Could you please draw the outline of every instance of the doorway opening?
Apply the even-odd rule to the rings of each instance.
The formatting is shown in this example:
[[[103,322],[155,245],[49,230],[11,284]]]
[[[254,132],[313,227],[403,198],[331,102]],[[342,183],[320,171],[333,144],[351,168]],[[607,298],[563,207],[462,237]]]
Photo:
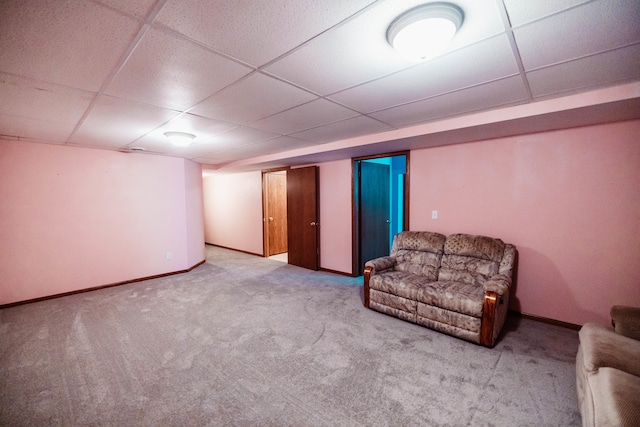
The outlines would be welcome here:
[[[366,261],[382,256],[389,255],[394,236],[399,232],[408,229],[409,194],[408,181],[408,152],[353,159],[352,163],[353,171],[353,269],[354,275],[362,275]]]
[[[287,215],[287,170],[279,170],[274,171],[263,172],[262,178],[263,188],[263,227],[264,256],[273,258],[280,261],[288,262]]]
[[[319,174],[317,165],[308,167],[279,169],[267,171],[263,171],[263,244],[264,256],[298,266],[318,271],[320,263],[319,256],[320,252],[319,245]]]

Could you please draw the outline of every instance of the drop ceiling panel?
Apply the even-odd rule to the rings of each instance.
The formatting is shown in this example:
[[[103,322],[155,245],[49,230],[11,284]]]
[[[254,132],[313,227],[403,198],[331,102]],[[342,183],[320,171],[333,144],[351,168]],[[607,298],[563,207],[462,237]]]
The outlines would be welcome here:
[[[54,122],[58,122],[75,126],[81,118],[95,96],[94,93],[12,75],[0,72],[0,113],[5,114]]]
[[[199,132],[194,144],[188,147],[180,147],[172,146],[162,133],[167,130],[160,129],[147,136],[134,145],[143,147],[151,151],[159,152],[192,159],[202,157],[216,158],[221,153],[236,149],[246,145],[250,145],[274,136],[273,134],[258,131],[248,128],[234,128],[233,130],[223,133],[204,135]]]
[[[333,95],[329,98],[365,113],[384,109],[467,87],[517,74],[518,68],[506,35],[500,35],[428,62],[369,83]]]
[[[416,102],[374,113],[370,116],[398,127],[407,126],[413,124],[485,109],[489,109],[509,104],[524,102],[528,98],[521,76],[515,76],[501,80]]]
[[[176,116],[176,112],[174,111],[137,103],[107,96],[101,96],[76,133],[72,138],[71,142],[98,148],[119,149],[125,147],[138,138],[154,129],[163,123]]]
[[[253,123],[252,127],[263,130],[284,135],[320,126],[326,124],[356,116],[357,113],[324,99],[318,99],[305,104],[291,109]]]
[[[640,43],[629,47],[600,54],[527,73],[527,77],[534,97],[540,97],[570,91],[606,85],[611,85],[626,80],[640,79]]]
[[[406,10],[430,0],[233,0],[0,0],[0,134],[23,139],[115,150],[145,144],[148,152],[223,163],[348,138],[504,106],[554,98],[639,80],[640,2],[636,0],[454,0],[465,12],[465,21],[445,55],[428,63],[409,64],[394,53],[386,42],[387,25]],[[198,142],[184,151],[168,145],[162,131],[191,129]],[[347,155],[347,149],[331,153],[287,160],[291,162]],[[564,120],[555,112],[540,119],[555,126]],[[595,120],[583,113],[579,125]],[[358,155],[377,148],[362,145]],[[287,164],[276,156],[271,164]],[[284,136],[294,134],[311,142]],[[445,140],[461,134],[453,130]]]
[[[243,146],[238,148],[220,152],[208,157],[203,157],[192,159],[204,164],[215,165],[220,165],[245,159],[265,155],[274,154],[286,151],[308,147],[315,144],[286,136],[276,138],[254,144]]]
[[[640,42],[640,2],[636,0],[603,0],[586,4],[578,8],[574,8],[542,20],[535,22],[514,30],[515,37],[525,69],[529,71],[538,68],[625,46],[629,44]]]
[[[31,78],[91,91],[98,91],[117,64],[138,30],[139,24],[136,20],[113,10],[95,3],[83,1],[35,0],[3,1],[0,16],[0,62],[2,71]]]
[[[310,101],[318,97],[296,87],[260,73],[255,72],[197,105],[189,112],[211,118],[242,124],[247,124]]]
[[[329,124],[290,135],[304,140],[322,143],[344,139],[391,130],[394,128],[366,116],[360,116]]]
[[[271,0],[220,0],[204,2],[200,0],[169,0],[160,13],[157,21],[208,46],[255,66],[261,66],[327,29],[372,3],[374,0],[356,0],[333,2],[309,0],[283,0],[275,2]]]
[[[420,0],[397,0],[380,3],[354,18],[334,29],[317,37],[285,57],[266,67],[267,71],[322,95],[327,95],[372,80],[413,65],[398,54],[388,43],[386,37],[387,30],[394,18],[425,2]],[[504,27],[497,13],[494,0],[461,0],[456,3],[465,11],[465,22],[448,48],[451,51],[473,43],[480,38],[486,38],[504,31]]]
[[[106,90],[106,94],[118,97],[172,109],[183,110],[192,106],[250,72],[251,69],[220,56],[189,41],[155,30],[149,30],[124,66]]]
[[[503,0],[511,23],[515,27],[523,24],[567,9],[593,0],[558,0],[550,1],[514,0]]]
[[[145,18],[152,9],[157,0],[138,0],[134,1],[128,0],[97,0],[101,3],[109,6],[124,12],[133,16],[137,18]]]
[[[131,145],[134,146],[139,146],[151,151],[159,152],[186,157],[193,157],[200,156],[204,151],[221,149],[221,147],[218,136],[236,128],[236,125],[189,114],[181,114],[146,134]],[[172,145],[163,133],[173,131],[190,133],[196,136],[193,145],[186,147],[180,147]]]
[[[49,143],[64,143],[72,132],[75,126],[55,121],[49,121],[26,117],[15,116],[4,114],[0,114],[0,135],[5,135],[11,137],[19,137],[23,139]]]

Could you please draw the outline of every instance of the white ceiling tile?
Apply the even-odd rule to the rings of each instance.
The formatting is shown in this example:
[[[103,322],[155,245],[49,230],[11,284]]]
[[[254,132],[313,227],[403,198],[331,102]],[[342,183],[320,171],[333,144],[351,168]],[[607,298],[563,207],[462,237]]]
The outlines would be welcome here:
[[[2,13],[0,13],[0,71],[6,72],[36,79],[91,91],[98,91],[117,64],[138,30],[139,24],[136,20],[95,3],[71,0],[16,0],[2,2]]]
[[[636,0],[609,0],[589,3],[514,30],[515,37],[524,66],[527,71],[592,54],[621,47],[630,44],[640,42],[640,2]]]
[[[300,131],[356,116],[357,113],[324,99],[319,99],[263,119],[252,124],[252,127],[284,135]]]
[[[485,109],[489,109],[508,104],[523,102],[528,98],[521,76],[515,76],[501,80],[416,102],[370,114],[373,117],[398,127],[407,126],[413,124]]]
[[[156,0],[138,0],[134,1],[128,0],[98,0],[99,2],[119,10],[136,17],[137,18],[145,18],[149,14],[156,2]]]
[[[389,44],[386,38],[387,29],[395,18],[410,9],[424,2],[420,0],[397,0],[390,2],[383,2],[370,9],[335,29],[319,36],[266,68],[267,71],[323,95],[327,95],[383,76],[415,64],[401,57]],[[465,22],[447,50],[451,51],[474,42],[481,38],[492,36],[504,31],[504,27],[497,13],[494,0],[464,0],[457,3],[464,9]]]
[[[151,131],[163,123],[176,116],[176,112],[174,111],[137,103],[107,96],[101,96],[92,110],[71,140],[73,143],[86,145],[94,147],[118,149],[126,146],[143,135]]]
[[[428,62],[375,81],[333,95],[329,97],[364,113],[384,109],[485,82],[517,74],[518,68],[506,35],[500,35],[471,46],[464,48]]]
[[[163,134],[171,127],[167,126],[157,130],[142,138],[133,145],[140,146],[152,151],[158,151],[175,155],[185,155],[190,158],[199,157],[204,157],[238,148],[247,145],[254,144],[258,142],[275,136],[274,134],[244,127],[237,127],[227,132],[217,133],[206,133],[195,131],[197,136],[193,145],[186,147],[172,147]]]
[[[276,2],[269,0],[215,0],[204,2],[200,0],[169,0],[158,16],[157,21],[202,43],[255,66],[261,66],[320,33],[370,4],[374,0],[355,0],[336,2],[328,2],[309,0],[283,0]]]
[[[271,154],[275,153],[303,148],[314,145],[313,143],[308,141],[302,140],[298,138],[287,136],[280,136],[275,138],[260,142],[262,148],[266,154]]]
[[[393,128],[378,121],[365,116],[360,116],[329,124],[290,135],[304,140],[322,143],[350,138],[358,136],[392,130]]]
[[[50,121],[27,117],[15,116],[4,114],[0,114],[0,135],[50,143],[65,143],[75,126],[68,124],[55,121]]]
[[[95,96],[94,93],[26,78],[0,73],[0,113],[48,121],[54,121],[75,126],[81,118]]]
[[[106,90],[106,94],[140,102],[144,102],[167,108],[183,110],[192,106],[250,72],[251,69],[216,54],[196,44],[158,30],[150,30],[144,37],[124,66]]]
[[[384,38],[389,24],[401,13],[428,0],[207,0],[0,0],[0,133],[22,139],[112,149],[145,145],[148,152],[223,163],[387,130],[384,123],[400,127],[493,108],[572,94],[601,87],[639,81],[640,0],[455,0],[466,16],[446,55],[424,64],[409,65],[392,51]],[[197,135],[197,143],[183,150],[167,144],[164,130],[188,130]],[[592,123],[597,111],[607,109],[610,118],[618,115],[609,108],[600,106],[581,116],[580,124]],[[269,166],[309,160],[278,159],[276,155]],[[526,75],[517,67],[515,52],[520,55],[527,70]],[[511,41],[503,26],[512,24],[515,37]],[[535,97],[528,98],[522,82],[528,82]],[[281,136],[295,133],[313,142]],[[567,119],[546,116],[544,120],[558,123]],[[74,125],[84,119],[74,135]],[[620,117],[635,117],[632,111]],[[367,154],[364,145],[358,155]],[[502,18],[505,7],[509,20]]]
[[[629,47],[600,54],[527,73],[527,77],[534,97],[546,96],[581,89],[613,84],[624,80],[640,79],[640,43]]]
[[[237,148],[215,153],[208,156],[195,158],[194,160],[204,164],[219,165],[249,158],[278,153],[286,151],[308,147],[314,144],[309,142],[286,136],[282,136],[276,138]]]
[[[246,124],[310,101],[318,97],[296,87],[260,73],[256,72],[223,90],[194,107],[190,112],[207,117],[242,124]]]
[[[224,148],[220,143],[222,135],[235,129],[237,125],[188,114],[181,114],[153,130],[134,142],[131,146],[139,146],[151,151],[175,154],[199,155],[203,152],[214,150],[218,150]],[[195,135],[194,144],[188,147],[177,147],[172,145],[163,133],[171,131],[184,132]]]
[[[559,0],[547,1],[517,0],[503,0],[512,26],[515,27],[530,21],[538,19],[552,14],[557,13],[569,8],[592,0]]]

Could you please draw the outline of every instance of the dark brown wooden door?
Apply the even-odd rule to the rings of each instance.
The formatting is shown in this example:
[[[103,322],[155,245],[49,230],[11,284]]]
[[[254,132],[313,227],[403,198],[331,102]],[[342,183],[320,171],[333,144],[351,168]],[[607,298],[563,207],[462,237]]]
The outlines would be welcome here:
[[[287,182],[286,171],[269,173],[265,175],[267,196],[266,199],[266,214],[268,251],[268,255],[272,255],[284,253],[288,251],[287,244]]]
[[[389,255],[390,231],[390,167],[387,165],[362,161],[360,167],[360,253],[361,257],[359,268],[361,274],[367,261],[381,256]]]
[[[319,269],[319,243],[318,204],[318,168],[314,166],[287,170],[287,204],[288,252],[288,260],[290,264],[314,270]]]

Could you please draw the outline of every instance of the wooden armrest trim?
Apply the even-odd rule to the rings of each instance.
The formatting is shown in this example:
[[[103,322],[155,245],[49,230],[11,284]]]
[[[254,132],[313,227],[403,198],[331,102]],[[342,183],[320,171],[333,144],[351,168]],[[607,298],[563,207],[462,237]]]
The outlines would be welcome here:
[[[484,296],[483,309],[481,324],[481,334],[480,338],[481,344],[487,347],[493,347],[493,332],[495,320],[496,306],[498,302],[498,295],[496,292],[486,291]]]
[[[373,269],[371,266],[367,266],[364,270],[364,295],[363,299],[364,305],[365,307],[369,308],[370,298],[369,293],[369,282],[371,274],[371,273]]]

